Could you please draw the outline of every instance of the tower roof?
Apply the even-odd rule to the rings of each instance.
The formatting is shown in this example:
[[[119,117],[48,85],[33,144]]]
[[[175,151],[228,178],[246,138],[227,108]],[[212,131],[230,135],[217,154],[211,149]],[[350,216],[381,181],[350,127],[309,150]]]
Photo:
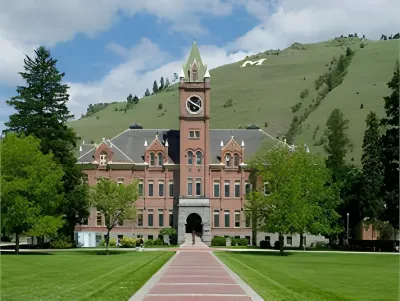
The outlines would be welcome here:
[[[197,45],[196,41],[194,39],[192,46],[187,62],[182,67],[184,74],[184,80],[186,81],[199,82],[203,81],[206,74],[208,70],[207,71],[207,66],[203,64]],[[189,78],[192,73],[192,68],[194,64],[196,65],[197,69],[197,79]]]

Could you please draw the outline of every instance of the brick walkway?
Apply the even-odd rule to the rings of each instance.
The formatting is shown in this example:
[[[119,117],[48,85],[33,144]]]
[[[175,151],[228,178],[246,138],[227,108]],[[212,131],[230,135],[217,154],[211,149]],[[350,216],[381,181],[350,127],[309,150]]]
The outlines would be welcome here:
[[[129,301],[137,301],[141,300],[146,301],[205,301],[246,301],[255,300],[259,301],[263,299],[259,296],[247,285],[221,262],[209,251],[181,250],[143,286]]]

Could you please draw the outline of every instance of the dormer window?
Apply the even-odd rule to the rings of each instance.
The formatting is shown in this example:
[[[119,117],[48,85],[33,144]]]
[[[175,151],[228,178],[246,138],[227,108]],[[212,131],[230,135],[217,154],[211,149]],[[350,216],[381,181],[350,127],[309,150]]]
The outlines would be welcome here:
[[[231,159],[232,159],[230,154],[226,154],[225,158],[226,166],[231,166]]]
[[[100,155],[100,165],[106,165],[107,163],[107,157],[108,157],[106,152],[102,152]]]
[[[202,158],[203,160],[202,155],[202,154],[199,150],[197,153],[196,151],[196,164],[198,165],[202,165]]]
[[[187,158],[188,165],[192,165],[193,163],[193,153],[190,151],[189,151],[187,156],[188,160]]]
[[[240,162],[240,158],[238,154],[235,154],[234,157],[234,166],[237,167],[239,166]]]
[[[163,157],[162,153],[158,153],[158,165],[161,166],[163,165]]]
[[[154,166],[155,164],[155,154],[154,153],[150,153],[150,166]]]

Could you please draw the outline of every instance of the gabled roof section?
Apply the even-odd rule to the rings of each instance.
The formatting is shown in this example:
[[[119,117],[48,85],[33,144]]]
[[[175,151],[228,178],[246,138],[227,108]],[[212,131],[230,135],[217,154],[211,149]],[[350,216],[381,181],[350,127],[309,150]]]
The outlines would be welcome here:
[[[197,45],[196,41],[194,39],[192,46],[190,54],[188,59],[185,65],[183,65],[184,80],[189,82],[192,81],[189,77],[189,74],[191,74],[191,72],[193,64],[196,64],[197,68],[197,78],[196,82],[201,82],[203,81],[207,71],[207,66],[203,64]]]
[[[241,152],[242,150],[239,144],[235,141],[234,136],[231,136],[231,139],[222,147],[222,151],[232,151],[232,152],[236,151]],[[222,139],[221,141],[223,141]]]

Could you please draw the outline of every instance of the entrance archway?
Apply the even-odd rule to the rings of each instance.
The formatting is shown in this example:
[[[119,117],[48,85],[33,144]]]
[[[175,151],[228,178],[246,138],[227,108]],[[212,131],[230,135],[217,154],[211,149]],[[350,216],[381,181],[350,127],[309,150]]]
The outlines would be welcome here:
[[[203,229],[202,220],[200,216],[196,213],[192,213],[187,217],[186,224],[186,233],[192,233],[192,232],[194,229],[196,233],[202,234]]]

